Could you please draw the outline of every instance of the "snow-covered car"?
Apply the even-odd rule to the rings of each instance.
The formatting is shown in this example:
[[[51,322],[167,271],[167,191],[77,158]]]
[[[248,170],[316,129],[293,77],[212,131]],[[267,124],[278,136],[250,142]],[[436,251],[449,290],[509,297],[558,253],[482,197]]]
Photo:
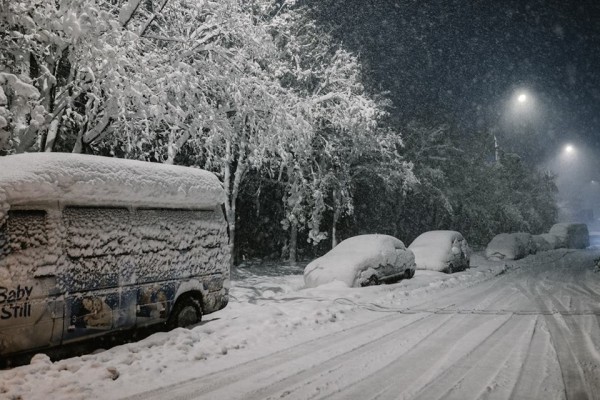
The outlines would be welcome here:
[[[438,271],[450,273],[462,270],[469,268],[471,251],[466,240],[460,232],[448,230],[436,230],[426,232],[417,237],[408,248],[414,253],[417,269]]]
[[[583,249],[589,246],[589,232],[586,224],[580,223],[559,223],[552,226],[549,233],[558,237],[559,247],[573,248],[578,249]]]
[[[502,233],[495,236],[490,242],[486,248],[486,258],[494,260],[518,260],[536,252],[536,245],[531,234],[523,232],[519,232],[517,233]]]
[[[413,278],[416,267],[413,253],[405,247],[402,241],[389,235],[373,234],[352,237],[343,241],[325,255],[314,260],[305,267],[304,274],[305,287],[315,287],[336,281],[340,281],[351,287],[357,287],[375,285],[382,283],[392,283],[404,278]]]

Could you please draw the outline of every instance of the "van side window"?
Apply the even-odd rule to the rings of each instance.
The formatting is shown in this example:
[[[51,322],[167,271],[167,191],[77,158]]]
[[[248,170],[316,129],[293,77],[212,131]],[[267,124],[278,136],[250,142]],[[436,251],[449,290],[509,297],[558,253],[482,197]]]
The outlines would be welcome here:
[[[198,211],[175,209],[137,209],[133,217],[131,234],[138,246],[136,246],[137,256],[137,270],[135,274],[139,282],[149,282],[198,275],[207,270],[207,266],[216,259],[221,252],[220,247],[226,244],[220,234],[223,225],[218,220],[214,211]]]
[[[67,231],[66,252],[69,261],[68,282],[63,283],[72,290],[85,290],[118,286],[119,267],[131,252],[130,235],[130,214],[128,209],[120,208],[71,207],[66,207],[63,211],[63,217]]]
[[[8,212],[8,218],[4,228],[5,232],[0,232],[0,248],[4,254],[12,252],[18,252],[47,246],[48,240],[46,222],[46,212],[39,210],[16,210]]]
[[[125,243],[129,234],[129,210],[122,208],[66,207],[62,213],[67,227],[67,236],[68,240],[67,253],[70,257],[98,257],[124,254],[130,251]]]

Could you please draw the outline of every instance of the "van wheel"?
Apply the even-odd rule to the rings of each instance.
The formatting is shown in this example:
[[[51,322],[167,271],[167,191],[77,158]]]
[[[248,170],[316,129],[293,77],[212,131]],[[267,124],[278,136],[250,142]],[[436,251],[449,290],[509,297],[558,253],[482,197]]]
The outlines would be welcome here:
[[[187,296],[177,301],[166,324],[168,331],[178,327],[187,327],[196,324],[201,321],[202,313],[199,300],[191,296]]]

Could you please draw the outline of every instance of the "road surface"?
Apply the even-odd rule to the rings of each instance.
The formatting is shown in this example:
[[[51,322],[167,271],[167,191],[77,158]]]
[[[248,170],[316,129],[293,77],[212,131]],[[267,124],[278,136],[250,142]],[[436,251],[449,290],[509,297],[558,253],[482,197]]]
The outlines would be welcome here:
[[[588,251],[562,251],[528,258],[527,262],[516,263],[503,274],[472,286],[442,290],[406,308],[390,309],[373,320],[282,350],[242,364],[183,382],[136,395],[130,399],[353,399],[461,399],[484,398],[515,399],[600,399],[600,273],[593,265],[595,255]]]

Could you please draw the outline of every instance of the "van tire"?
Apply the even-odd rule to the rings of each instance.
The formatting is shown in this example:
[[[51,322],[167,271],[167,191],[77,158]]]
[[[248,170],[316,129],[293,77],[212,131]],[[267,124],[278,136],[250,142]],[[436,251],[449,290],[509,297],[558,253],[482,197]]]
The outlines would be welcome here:
[[[200,300],[190,295],[181,298],[177,301],[166,323],[167,330],[171,330],[180,327],[187,327],[199,323],[202,318],[202,312]]]

